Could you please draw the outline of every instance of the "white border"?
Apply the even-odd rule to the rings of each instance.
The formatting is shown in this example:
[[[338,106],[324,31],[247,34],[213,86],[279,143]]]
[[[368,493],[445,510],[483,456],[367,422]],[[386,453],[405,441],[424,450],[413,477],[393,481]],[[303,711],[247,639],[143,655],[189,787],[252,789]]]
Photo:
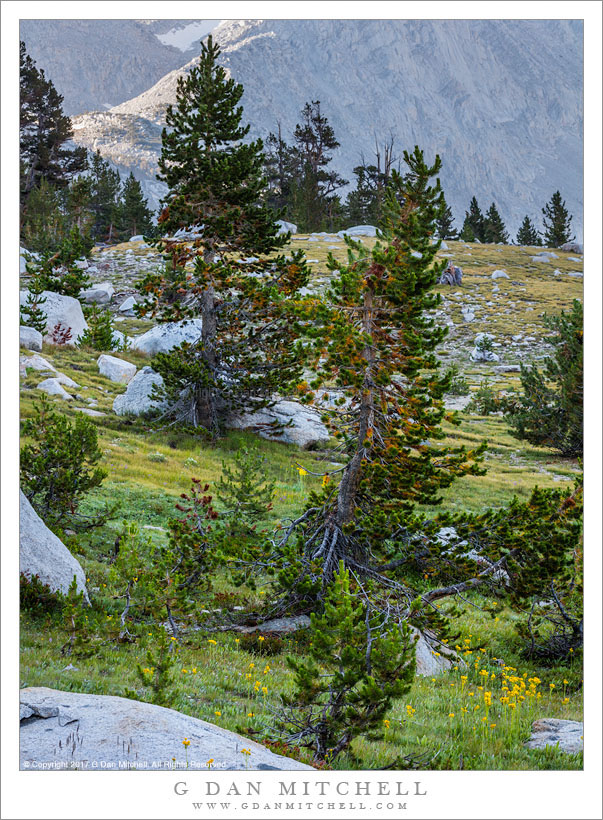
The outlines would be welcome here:
[[[600,513],[601,393],[601,4],[595,0],[584,2],[345,2],[169,2],[2,2],[2,295],[2,408],[3,412],[2,469],[2,631],[2,703],[4,718],[2,725],[3,818],[105,818],[228,817],[225,813],[192,811],[189,800],[173,795],[174,782],[185,778],[194,789],[205,775],[191,772],[186,778],[167,773],[27,773],[17,771],[18,726],[15,707],[18,684],[17,584],[18,434],[17,310],[18,162],[17,124],[18,120],[18,17],[37,19],[81,18],[96,19],[164,18],[247,19],[301,18],[312,19],[460,19],[566,19],[585,19],[585,162],[587,186],[584,206],[586,355],[585,413],[586,417],[586,606],[586,767],[584,772],[459,772],[395,773],[372,772],[316,774],[311,780],[420,780],[428,797],[407,799],[407,812],[398,813],[344,809],[326,813],[289,812],[286,817],[364,817],[470,818],[599,819],[600,814],[601,640],[600,614],[601,542]],[[218,773],[213,780],[260,780],[267,785],[293,777],[290,773],[249,773],[249,778],[233,773]],[[230,816],[277,817],[274,813],[241,812]]]

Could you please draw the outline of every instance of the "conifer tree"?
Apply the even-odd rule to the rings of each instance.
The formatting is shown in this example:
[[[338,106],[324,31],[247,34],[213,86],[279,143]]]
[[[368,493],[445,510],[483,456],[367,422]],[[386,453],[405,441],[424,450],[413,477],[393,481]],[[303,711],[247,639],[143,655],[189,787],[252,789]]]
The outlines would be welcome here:
[[[507,244],[509,237],[501,217],[493,201],[484,218],[483,237],[483,241],[496,244],[501,243]]]
[[[517,233],[516,244],[527,246],[542,246],[542,239],[540,234],[530,219],[528,215],[526,215]]]
[[[63,112],[62,106],[63,98],[56,90],[52,82],[45,77],[44,71],[37,68],[35,63],[27,53],[25,43],[21,41],[20,46],[20,150],[22,203],[26,201],[31,191],[44,179],[59,188],[64,187],[72,177],[86,167],[86,150],[82,148],[67,148],[63,146],[72,138],[71,120]]]
[[[552,195],[551,199],[542,210],[543,215],[544,235],[544,242],[546,247],[557,248],[566,243],[572,241],[575,237],[572,233],[571,225],[572,217],[569,213],[559,191]]]
[[[66,219],[61,207],[61,199],[56,188],[42,178],[39,185],[30,192],[26,205],[21,209],[20,242],[31,251],[36,253],[53,252],[58,248],[66,230]]]
[[[441,240],[455,240],[459,238],[459,233],[453,226],[454,219],[451,208],[446,203],[444,199],[444,209],[441,216],[436,221],[437,234]]]
[[[28,284],[26,303],[20,307],[20,325],[31,327],[35,329],[44,335],[46,333],[47,317],[41,306],[47,301],[43,295],[45,288],[43,279],[39,274],[37,268],[33,263],[30,256],[26,262],[26,270],[30,278]]]
[[[517,437],[538,445],[552,447],[568,457],[578,457],[582,455],[583,437],[583,308],[581,302],[574,300],[571,312],[567,314],[562,311],[560,316],[546,318],[547,326],[556,333],[551,340],[554,347],[554,356],[544,359],[542,370],[535,365],[528,367],[522,365],[521,374],[522,394],[517,402],[510,402],[507,407],[507,417]]]
[[[264,257],[288,243],[289,235],[277,236],[276,214],[261,200],[264,193],[262,142],[242,143],[250,127],[241,125],[243,87],[234,81],[217,62],[221,49],[209,38],[203,45],[199,64],[178,81],[176,106],[168,106],[163,134],[159,178],[170,187],[159,222],[162,230],[176,232],[197,225],[197,233],[190,243],[176,236],[155,240],[167,263],[163,273],[147,275],[139,287],[148,297],[138,310],[166,321],[201,316],[203,334],[198,342],[158,356],[153,364],[162,376],[172,416],[218,435],[223,418],[236,407],[265,407],[274,391],[300,376],[294,343],[295,323],[286,318],[298,288],[306,283],[310,273],[300,252],[288,260],[282,256],[269,260]],[[185,265],[194,259],[193,270]]]
[[[458,475],[478,474],[483,446],[474,451],[437,445],[443,434],[440,424],[447,415],[442,401],[451,377],[441,374],[434,351],[447,333],[425,314],[439,303],[441,297],[432,290],[446,263],[433,263],[440,243],[432,244],[436,220],[444,210],[440,184],[429,184],[440,168],[439,156],[429,168],[417,146],[412,154],[403,153],[409,171],[403,178],[394,172],[387,196],[380,237],[369,255],[363,245],[347,237],[348,264],[343,266],[331,256],[328,265],[334,276],[327,303],[320,308],[307,332],[314,337],[314,363],[319,377],[306,388],[306,401],[314,401],[313,390],[329,382],[328,395],[334,396],[335,408],[324,411],[341,443],[341,458],[346,461],[337,487],[328,481],[321,498],[314,497],[297,525],[301,528],[301,564],[293,572],[282,575],[285,583],[318,591],[330,582],[340,560],[355,570],[378,566],[377,555],[383,556],[383,544],[418,503],[437,503],[439,490],[450,485]],[[289,527],[280,547],[285,549],[296,526]]]
[[[467,241],[473,241],[477,240],[480,242],[485,242],[484,233],[484,217],[478,204],[475,195],[471,200],[469,210],[465,214],[465,218],[461,234],[461,238]]]
[[[110,243],[115,237],[121,179],[119,173],[111,168],[110,163],[103,159],[98,149],[92,156],[90,163],[90,196],[89,207],[94,217],[91,233],[96,240],[103,240]]]
[[[131,171],[122,188],[118,214],[119,230],[119,238],[126,240],[130,237],[141,234],[147,235],[153,231],[153,215],[143,194],[140,182],[134,176]]]

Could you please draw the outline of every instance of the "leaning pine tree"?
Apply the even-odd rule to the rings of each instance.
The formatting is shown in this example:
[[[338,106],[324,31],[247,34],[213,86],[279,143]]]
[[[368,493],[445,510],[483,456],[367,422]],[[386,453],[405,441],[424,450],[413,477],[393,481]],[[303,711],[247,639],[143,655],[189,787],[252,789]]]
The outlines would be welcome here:
[[[317,597],[322,600],[340,562],[357,577],[372,579],[389,586],[387,545],[417,504],[437,503],[439,490],[449,486],[457,476],[480,474],[481,447],[471,451],[437,444],[445,436],[440,425],[445,418],[454,423],[454,415],[446,412],[443,400],[450,378],[441,374],[434,351],[448,330],[436,326],[426,312],[436,307],[441,298],[433,289],[444,267],[434,259],[440,243],[431,243],[444,202],[438,179],[434,186],[429,183],[440,167],[439,156],[429,168],[417,146],[412,154],[405,152],[406,176],[393,173],[378,241],[369,253],[363,245],[348,238],[348,264],[343,266],[330,256],[329,267],[335,275],[325,303],[318,306],[306,332],[312,336],[317,380],[305,388],[307,401],[323,405],[325,393],[311,392],[328,383],[326,416],[340,440],[344,467],[324,476],[322,495],[314,495],[302,516],[288,527],[275,544],[282,557],[281,585],[291,591],[285,597],[287,607],[312,608]]]
[[[265,257],[287,244],[289,235],[278,236],[277,214],[262,202],[264,190],[262,141],[243,143],[250,126],[241,126],[243,86],[236,84],[216,62],[221,50],[208,36],[197,65],[178,81],[176,106],[168,106],[158,177],[170,187],[159,222],[160,230],[173,234],[155,241],[167,261],[163,272],[146,276],[139,286],[148,297],[139,310],[164,322],[200,316],[203,325],[200,341],[157,356],[152,366],[162,375],[172,417],[217,435],[226,416],[235,409],[257,409],[270,403],[273,392],[299,380],[300,369],[295,348],[295,323],[289,319],[290,307],[299,288],[307,283],[309,272],[301,253],[269,259]]]

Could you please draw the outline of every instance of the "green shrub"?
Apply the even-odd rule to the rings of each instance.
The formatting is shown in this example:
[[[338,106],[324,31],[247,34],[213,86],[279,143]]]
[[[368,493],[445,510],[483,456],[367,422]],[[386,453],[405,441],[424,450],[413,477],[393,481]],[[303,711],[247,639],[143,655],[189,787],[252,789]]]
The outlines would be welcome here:
[[[452,365],[447,372],[450,379],[450,384],[447,391],[448,394],[454,396],[462,396],[469,395],[470,391],[469,385],[462,373],[461,375],[458,368],[456,365]]]
[[[90,306],[84,306],[83,310],[88,326],[78,340],[79,346],[87,346],[101,352],[115,350],[120,347],[119,341],[113,339],[113,318],[111,313],[107,310],[102,310],[98,305],[94,304]]]
[[[73,422],[63,415],[54,411],[51,402],[45,395],[33,405],[33,417],[25,420],[22,426],[23,436],[32,440],[22,447],[20,455],[20,473],[22,490],[42,518],[48,522],[59,523],[69,516],[75,516],[82,497],[94,488],[99,486],[107,475],[106,471],[95,466],[102,457],[102,453],[98,446],[96,426],[84,415],[79,412]]]
[[[482,415],[489,415],[496,412],[499,412],[502,408],[501,398],[499,394],[493,390],[490,380],[486,378],[481,381],[478,389],[473,395],[472,399],[467,409]]]

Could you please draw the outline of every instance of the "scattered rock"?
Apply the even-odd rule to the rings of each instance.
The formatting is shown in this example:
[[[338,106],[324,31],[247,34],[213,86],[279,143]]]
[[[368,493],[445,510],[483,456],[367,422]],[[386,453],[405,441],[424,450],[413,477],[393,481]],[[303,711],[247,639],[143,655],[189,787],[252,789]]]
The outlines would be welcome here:
[[[423,676],[433,676],[438,675],[450,669],[454,666],[459,666],[459,668],[465,668],[466,664],[458,655],[455,651],[435,642],[432,644],[427,634],[419,632],[416,628],[411,628],[413,632],[417,636],[416,647],[416,674]]]
[[[134,306],[138,303],[134,296],[130,296],[121,304],[119,308],[119,312],[128,316],[134,316]]]
[[[69,377],[62,373],[57,372],[55,378],[62,386],[67,387],[74,388],[78,388],[79,384]]]
[[[226,630],[247,634],[255,632],[259,632],[263,634],[270,633],[281,635],[290,633],[300,629],[308,628],[311,624],[311,620],[309,616],[305,615],[286,617],[269,620],[257,625],[249,626],[229,626]]]
[[[74,261],[74,265],[81,270],[86,270],[90,267],[89,266],[88,260],[84,257],[81,258]]]
[[[297,234],[297,227],[295,224],[281,220],[277,220],[276,224],[280,227],[279,228],[277,235],[281,235],[289,232],[292,234]]]
[[[82,290],[80,293],[80,299],[83,299],[86,303],[107,304],[110,302],[114,292],[113,284],[109,281],[93,284],[90,288]]]
[[[21,355],[19,361],[21,371],[25,376],[26,370],[31,369],[43,372],[50,372],[57,373],[56,368],[45,359],[42,357],[35,354],[32,356]]]
[[[66,595],[75,575],[78,591],[84,592],[84,599],[89,603],[84,571],[79,563],[62,542],[42,521],[22,491],[20,491],[20,549],[19,553],[20,571],[28,577],[38,576],[41,582],[56,592],[56,590]]]
[[[163,408],[164,404],[151,398],[151,393],[154,385],[163,385],[163,378],[149,366],[139,370],[128,384],[126,392],[116,397],[113,403],[113,409],[116,414],[121,416],[126,415],[141,416]]]
[[[495,280],[504,278],[505,279],[509,279],[509,277],[507,273],[503,270],[495,270],[491,275],[491,279]]]
[[[144,236],[141,234],[130,237],[129,242],[133,242],[144,241]]]
[[[19,346],[34,351],[41,352],[43,339],[42,334],[34,328],[23,326],[19,326]]]
[[[255,429],[261,437],[268,439],[296,445],[304,449],[320,444],[328,443],[330,436],[317,411],[294,401],[279,400],[272,407],[253,412],[241,414],[233,417],[228,421],[227,426],[232,429]],[[277,432],[276,425],[288,425],[281,432]]]
[[[207,770],[207,760],[212,758],[214,770],[313,770],[310,766],[276,754],[250,739],[172,709],[120,697],[74,693],[42,687],[30,687],[20,691],[20,767],[50,763],[70,769],[77,768],[75,761],[83,761],[87,770],[94,771],[93,764],[104,761],[104,768],[119,770],[128,768],[153,770],[153,762],[160,762],[161,768],[168,768],[175,756],[174,769]],[[190,743],[185,753],[183,741],[186,737]],[[250,754],[241,753],[243,749],[249,750]]]
[[[36,389],[40,390],[50,395],[54,395],[64,400],[68,401],[74,398],[66,391],[64,389],[57,378],[48,378],[41,382],[36,387]]]
[[[557,746],[562,751],[568,753],[575,753],[583,751],[583,742],[584,726],[582,722],[549,718],[544,718],[533,722],[531,729],[532,733],[525,745],[531,749],[542,749],[548,746]]]
[[[88,416],[93,417],[101,417],[106,415],[104,412],[98,411],[88,408],[82,408],[78,407],[73,409],[83,413]]]
[[[517,364],[507,364],[505,365],[498,365],[493,367],[493,371],[497,373],[514,372],[521,372],[521,367]]]
[[[200,338],[202,330],[202,319],[191,319],[157,325],[142,335],[132,339],[132,348],[153,356],[161,352],[168,352],[184,342],[193,343]]]
[[[560,250],[582,254],[583,254],[583,245],[579,243],[572,242],[568,242],[560,246]]]
[[[132,380],[136,373],[137,369],[136,365],[116,357],[106,354],[101,354],[97,361],[98,368],[100,373],[112,381],[127,384]]]
[[[475,339],[475,345],[470,355],[472,360],[478,362],[495,362],[499,361],[499,356],[491,350],[485,349],[482,346],[488,338],[491,342],[494,338],[493,334],[483,333],[478,333]]]
[[[71,338],[65,343],[71,346],[75,346],[78,339],[83,333],[87,326],[80,302],[75,298],[48,291],[44,291],[42,295],[46,300],[42,307],[47,317],[46,330],[44,337],[45,342],[52,343],[52,333],[56,325],[60,324],[71,331]],[[27,299],[28,291],[20,291],[20,304],[24,305]]]
[[[337,235],[342,238],[346,235],[353,237],[354,236],[366,236],[375,237],[377,232],[377,227],[370,225],[361,225],[357,226],[354,226],[344,230],[338,231]]]
[[[578,263],[582,263],[583,261],[581,258],[569,256],[567,258],[568,261],[573,261]]]

